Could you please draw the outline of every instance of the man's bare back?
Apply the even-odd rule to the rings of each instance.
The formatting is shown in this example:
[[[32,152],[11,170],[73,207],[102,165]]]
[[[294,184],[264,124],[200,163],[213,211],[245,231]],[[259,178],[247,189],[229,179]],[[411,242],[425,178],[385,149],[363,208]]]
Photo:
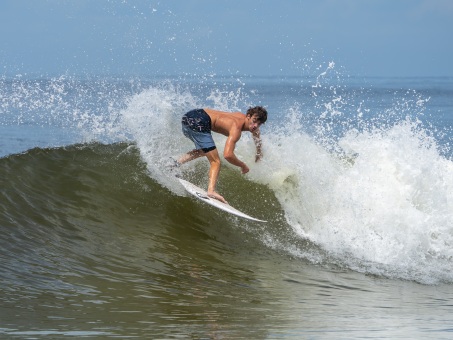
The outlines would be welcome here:
[[[244,131],[243,128],[245,124],[246,117],[243,113],[237,112],[230,113],[226,112],[209,109],[205,107],[205,112],[210,116],[211,120],[211,125],[212,131],[222,134],[226,136],[229,136],[232,129],[240,131]]]

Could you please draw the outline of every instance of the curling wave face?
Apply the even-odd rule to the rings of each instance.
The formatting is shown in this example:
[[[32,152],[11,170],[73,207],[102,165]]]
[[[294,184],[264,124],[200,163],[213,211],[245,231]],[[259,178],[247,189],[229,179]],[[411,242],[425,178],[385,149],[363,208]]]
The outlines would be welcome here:
[[[418,120],[426,102],[418,94],[401,100],[385,111],[378,104],[374,109],[381,113],[373,115],[365,108],[368,98],[381,95],[382,88],[372,93],[360,91],[358,100],[350,92],[329,94],[327,87],[309,86],[292,95],[300,102],[292,105],[282,102],[279,93],[286,86],[252,84],[252,90],[237,89],[219,90],[220,85],[187,87],[166,82],[158,83],[90,82],[57,79],[45,82],[4,81],[2,97],[3,124],[39,121],[39,126],[60,127],[78,133],[52,148],[39,146],[22,154],[11,154],[0,159],[2,175],[5,180],[2,227],[16,230],[17,236],[3,237],[3,244],[13,244],[19,252],[26,248],[20,242],[37,242],[38,238],[18,237],[39,231],[42,236],[51,227],[59,241],[84,243],[90,238],[83,235],[101,226],[125,224],[129,227],[156,218],[156,225],[182,211],[196,219],[195,214],[207,215],[191,206],[188,212],[182,188],[165,170],[167,158],[185,152],[192,147],[180,132],[180,118],[184,112],[195,107],[213,106],[223,110],[240,110],[254,99],[252,94],[268,92],[275,95],[280,110],[270,109],[270,118],[262,132],[266,155],[261,163],[255,164],[253,142],[249,136],[243,136],[236,149],[238,156],[250,165],[251,171],[245,178],[226,163],[220,177],[219,190],[232,204],[271,222],[264,229],[222,216],[229,227],[245,229],[262,247],[294,256],[304,262],[340,266],[366,273],[427,283],[453,282],[450,270],[453,260],[452,163],[434,128]],[[202,187],[206,182],[207,164],[202,159],[183,166],[182,175]],[[225,137],[214,136],[221,153]],[[97,102],[88,88],[102,94]],[[344,114],[345,108],[354,109],[354,114]],[[310,105],[300,105],[302,95]],[[28,110],[34,112],[32,116],[23,115]],[[210,210],[208,216],[221,216]],[[147,210],[154,203],[159,209]]]

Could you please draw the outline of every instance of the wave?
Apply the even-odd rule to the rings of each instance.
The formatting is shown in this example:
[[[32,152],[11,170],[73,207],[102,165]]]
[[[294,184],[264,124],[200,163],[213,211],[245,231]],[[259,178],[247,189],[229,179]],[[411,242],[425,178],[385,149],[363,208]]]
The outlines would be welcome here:
[[[22,154],[15,154],[0,158],[0,171],[6,185],[3,191],[1,226],[4,231],[1,243],[14,254],[33,257],[33,253],[46,254],[48,246],[65,245],[76,253],[70,257],[99,262],[96,247],[106,243],[110,231],[115,230],[115,247],[129,247],[118,243],[131,228],[146,236],[148,243],[165,244],[165,239],[153,239],[149,232],[163,223],[201,232],[201,237],[217,237],[226,248],[238,242],[249,248],[237,234],[247,233],[247,239],[263,252],[267,249],[316,265],[339,266],[368,274],[427,283],[452,282],[453,242],[453,163],[433,136],[433,131],[417,119],[424,101],[417,97],[412,106],[399,103],[393,111],[402,111],[400,116],[394,112],[366,121],[362,102],[358,115],[345,117],[332,100],[319,117],[296,103],[270,118],[263,130],[265,158],[255,165],[253,141],[249,136],[243,136],[235,149],[239,157],[248,163],[251,170],[244,178],[235,168],[224,162],[217,189],[233,205],[252,215],[270,221],[264,226],[247,222],[206,207],[186,197],[182,187],[164,169],[169,157],[185,152],[192,147],[180,131],[180,116],[193,107],[213,106],[225,110],[238,110],[251,100],[242,90],[221,92],[217,88],[199,96],[196,91],[166,83],[142,87],[133,94],[122,93],[121,98],[102,113],[90,110],[75,118],[71,126],[80,126],[88,142],[53,148],[34,148]],[[207,162],[201,158],[182,167],[182,176],[200,186],[206,186]],[[115,267],[124,262],[105,247],[105,253],[115,259]],[[216,135],[215,140],[221,154],[225,139]],[[67,264],[69,273],[73,265],[84,268],[80,261]],[[134,238],[138,250],[147,245]],[[218,228],[232,231],[227,237]]]
[[[249,251],[251,240],[260,238],[262,227],[231,216],[167,189],[151,178],[135,144],[127,143],[103,144],[91,143],[55,148],[35,148],[22,154],[10,155],[0,159],[0,172],[4,182],[0,203],[1,210],[0,219],[1,232],[0,243],[2,251],[1,275],[7,286],[16,291],[25,286],[38,292],[44,289],[81,290],[90,288],[78,285],[79,277],[94,275],[104,279],[115,280],[113,273],[128,273],[133,276],[139,272],[158,272],[160,267],[156,262],[176,251],[171,246],[178,237],[183,243],[193,237],[220,240],[218,247],[242,244],[244,251]],[[249,202],[250,195],[269,196],[269,190],[262,186],[257,187],[236,175],[229,173],[237,185],[226,191],[235,203],[256,214],[272,217],[273,223],[283,223],[282,213],[275,199],[270,198],[261,207]],[[159,253],[150,263],[131,264],[130,260],[138,252],[147,252],[149,248]],[[250,232],[250,238],[244,243],[243,232]],[[193,173],[192,180],[196,181],[197,174]],[[225,230],[231,231],[225,236]]]
[[[322,118],[319,122],[323,124],[319,138],[308,135],[305,131],[303,121],[306,116],[300,106],[295,106],[262,130],[266,156],[258,165],[253,162],[254,151],[252,139],[245,135],[237,146],[236,153],[251,166],[247,180],[270,189],[266,196],[254,201],[256,206],[270,197],[276,197],[279,208],[272,213],[282,213],[292,233],[287,241],[273,235],[262,241],[268,246],[316,263],[328,262],[367,273],[420,281],[428,283],[453,280],[448,270],[453,260],[451,249],[453,242],[453,190],[453,162],[444,156],[430,129],[424,127],[415,114],[411,117],[406,115],[410,108],[406,106],[402,120],[392,112],[389,118],[356,124],[346,122],[346,133],[331,137]],[[160,162],[170,150],[181,153],[188,147],[187,142],[180,137],[178,116],[192,97],[171,90],[163,91],[151,88],[133,97],[122,113],[129,131],[138,145],[141,155],[153,177],[174,192],[175,188],[165,182],[159,170],[163,166]],[[231,188],[236,181],[222,174],[219,189]],[[307,251],[296,246],[298,240],[306,240],[315,246]],[[412,109],[422,111],[423,100],[417,98]],[[224,138],[216,135],[219,152],[223,152]],[[198,163],[194,163],[186,171],[195,171]],[[226,164],[225,168],[234,173],[234,169]],[[329,114],[336,120],[337,112]],[[318,247],[323,251],[312,251]],[[401,103],[395,109],[400,110]]]

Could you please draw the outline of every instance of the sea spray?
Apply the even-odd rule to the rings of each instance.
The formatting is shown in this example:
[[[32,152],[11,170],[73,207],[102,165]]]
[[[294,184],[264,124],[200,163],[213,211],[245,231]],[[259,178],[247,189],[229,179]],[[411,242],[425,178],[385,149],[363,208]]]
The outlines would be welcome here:
[[[185,86],[180,86],[166,81],[150,87],[132,96],[127,100],[125,108],[120,111],[121,125],[138,147],[143,159],[147,165],[152,177],[174,192],[180,192],[180,187],[176,188],[174,180],[166,167],[170,158],[174,159],[194,148],[193,144],[181,133],[181,118],[184,113],[194,108],[210,106],[227,110],[237,110],[246,97],[240,87],[234,91],[212,89],[207,96],[200,97],[193,94],[203,88],[204,84],[199,84],[190,89]],[[220,153],[222,152],[225,141],[225,137],[217,134],[213,136]],[[197,162],[185,165],[183,169],[192,169]]]
[[[268,134],[265,140],[267,157],[263,162],[263,167],[251,175],[254,180],[266,184],[273,189],[282,206],[289,224],[300,237],[308,239],[323,248],[327,257],[338,264],[366,272],[428,282],[442,280],[451,281],[449,269],[453,263],[453,163],[439,153],[436,142],[419,122],[403,119],[390,127],[386,124],[382,127],[360,132],[354,128],[339,139],[337,147],[342,153],[333,153],[320,146],[315,139],[296,129],[283,134],[279,131]]]
[[[53,78],[31,79],[19,75],[12,78],[0,78],[0,126],[24,126],[41,127],[47,134],[60,133],[71,135],[70,141],[63,139],[62,144],[52,146],[58,146],[70,143],[97,141],[108,142],[120,141],[126,138],[123,127],[118,124],[119,112],[127,99],[136,91],[141,91],[142,83],[134,81],[127,81],[119,79],[89,78],[83,79],[65,75]]]
[[[353,163],[340,173],[329,193],[332,203],[319,222],[314,227],[317,231],[313,239],[317,243],[325,244],[329,252],[344,256],[352,253],[356,259],[387,265],[389,269],[423,276],[428,281],[433,272],[442,272],[448,276],[448,268],[452,266],[453,256],[451,249],[453,242],[453,163],[438,153],[436,143],[419,124],[404,119],[389,129],[376,129],[370,132],[350,133],[340,140],[340,145],[355,151],[357,155]]]
[[[442,130],[443,140],[438,139],[439,131],[426,121],[425,108],[429,100],[416,92],[354,87],[343,84],[329,86],[329,78],[316,79],[316,87],[311,87],[308,79],[281,87],[292,90],[290,99],[281,100],[285,93],[277,93],[278,100],[264,106],[270,107],[270,119],[262,128],[264,159],[254,164],[254,143],[249,134],[244,134],[235,149],[236,154],[249,165],[251,170],[244,178],[270,189],[280,205],[276,224],[261,232],[254,230],[253,236],[261,240],[265,246],[317,263],[334,264],[366,273],[426,282],[453,281],[450,272],[453,255],[451,251],[453,240],[452,189],[453,167],[449,155],[448,141],[452,131]],[[221,81],[204,79],[204,83],[171,81],[77,80],[70,78],[56,78],[45,81],[2,80],[1,97],[1,124],[5,126],[29,124],[65,128],[78,133],[73,142],[98,141],[104,143],[126,141],[139,151],[150,177],[176,195],[182,194],[182,188],[171,179],[165,168],[166,160],[190,150],[194,146],[181,133],[180,118],[183,113],[197,107],[216,107],[229,111],[242,111],[265,97],[262,93],[276,94],[276,82],[254,81],[250,87],[246,81],[227,85]],[[183,175],[194,176],[201,184],[206,183],[208,165],[204,158],[184,165]],[[221,173],[219,181],[226,189],[225,178],[236,183],[242,175],[230,163],[222,162],[227,171]],[[221,155],[226,138],[215,133],[214,137]]]
[[[286,249],[290,254],[319,262],[319,256],[308,256],[306,250],[298,247],[300,239],[309,240],[323,249],[325,261],[363,272],[428,282],[443,280],[451,281],[449,270],[452,264],[453,224],[452,193],[453,163],[443,155],[431,129],[422,123],[419,117],[423,114],[425,101],[416,94],[394,101],[393,106],[373,115],[362,89],[359,103],[355,102],[352,94],[344,95],[332,105],[319,105],[313,108],[297,103],[285,109],[279,120],[270,122],[262,127],[265,157],[260,163],[254,164],[254,145],[252,139],[245,133],[234,150],[252,169],[246,178],[269,187],[280,203],[289,226],[293,231],[293,239],[287,237],[283,240],[271,232],[263,235],[263,242],[273,248]],[[176,155],[190,150],[192,146],[180,133],[180,116],[191,108],[208,106],[214,102],[226,110],[233,110],[249,101],[249,95],[242,88],[235,91],[211,91],[205,96],[195,96],[190,89],[167,84],[149,88],[131,97],[121,114],[123,124],[136,143],[152,177],[175,193],[179,190],[162,170],[164,160],[170,155]],[[215,139],[221,154],[225,139],[215,133]],[[189,172],[195,168],[194,164],[189,164],[183,168]],[[325,101],[330,102],[332,98],[324,94]],[[224,161],[224,167],[235,168]],[[341,90],[335,89],[335,96]]]

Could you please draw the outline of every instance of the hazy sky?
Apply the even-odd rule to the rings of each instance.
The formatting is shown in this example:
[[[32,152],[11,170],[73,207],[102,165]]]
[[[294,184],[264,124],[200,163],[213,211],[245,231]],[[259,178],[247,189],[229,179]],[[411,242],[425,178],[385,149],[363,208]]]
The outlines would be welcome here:
[[[67,74],[176,75],[184,74],[223,75],[229,74],[248,75],[310,75],[318,73],[317,68],[334,61],[336,68],[346,75],[371,76],[453,76],[453,0],[167,0],[153,1],[135,0],[0,0],[0,50],[1,74],[11,75],[24,74],[52,75]]]

